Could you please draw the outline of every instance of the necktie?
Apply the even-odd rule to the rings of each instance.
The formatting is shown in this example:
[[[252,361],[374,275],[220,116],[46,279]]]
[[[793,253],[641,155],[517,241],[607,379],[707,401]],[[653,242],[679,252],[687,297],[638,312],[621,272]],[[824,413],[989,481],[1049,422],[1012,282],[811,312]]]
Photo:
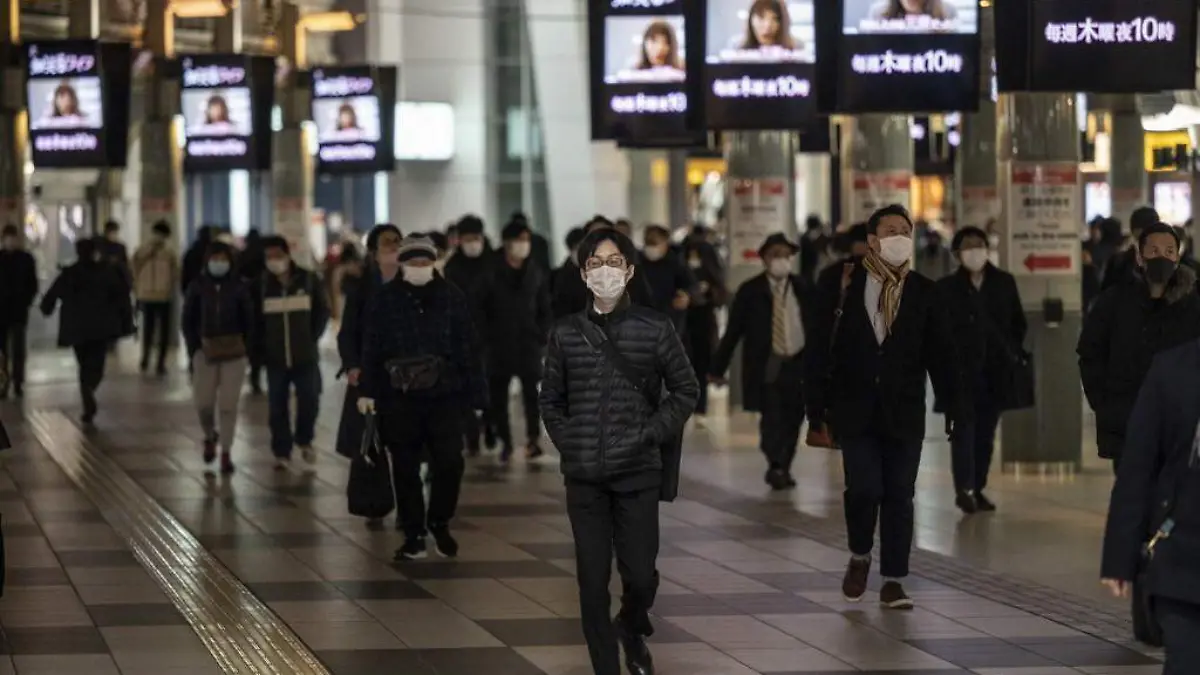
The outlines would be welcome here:
[[[772,328],[772,349],[777,355],[788,356],[788,347],[786,321],[786,284],[773,293]]]

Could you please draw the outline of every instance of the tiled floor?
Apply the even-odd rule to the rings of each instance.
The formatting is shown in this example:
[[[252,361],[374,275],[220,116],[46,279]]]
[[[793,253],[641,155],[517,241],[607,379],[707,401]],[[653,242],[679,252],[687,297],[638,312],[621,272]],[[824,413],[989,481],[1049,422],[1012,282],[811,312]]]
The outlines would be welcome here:
[[[19,445],[3,457],[0,492],[8,565],[7,590],[0,604],[0,675],[251,673],[225,645],[273,654],[296,637],[326,672],[338,674],[585,675],[590,672],[579,626],[571,542],[556,465],[500,467],[491,456],[470,461],[457,527],[462,557],[394,566],[390,558],[401,537],[391,530],[373,531],[345,512],[346,461],[325,452],[316,475],[274,472],[265,445],[264,400],[246,398],[238,441],[239,472],[229,480],[204,476],[196,446],[197,432],[184,377],[161,382],[118,372],[107,385],[99,431],[84,440],[68,420],[75,412],[73,384],[59,354],[38,357],[24,413],[15,403],[0,405],[0,415]],[[997,477],[998,515],[964,520],[956,516],[946,490],[944,443],[931,442],[920,484],[918,550],[911,587],[919,606],[913,613],[885,613],[872,603],[846,604],[837,589],[844,556],[838,497],[841,478],[835,454],[804,450],[797,465],[801,488],[793,495],[766,494],[749,419],[721,415],[694,426],[689,437],[683,500],[663,507],[662,578],[653,648],[660,674],[703,675],[859,673],[1017,675],[1150,675],[1161,671],[1157,659],[1127,644],[1122,608],[1095,593],[1095,559],[1108,478],[1099,468],[1064,484]],[[318,445],[327,450],[340,406],[340,387],[329,382]]]

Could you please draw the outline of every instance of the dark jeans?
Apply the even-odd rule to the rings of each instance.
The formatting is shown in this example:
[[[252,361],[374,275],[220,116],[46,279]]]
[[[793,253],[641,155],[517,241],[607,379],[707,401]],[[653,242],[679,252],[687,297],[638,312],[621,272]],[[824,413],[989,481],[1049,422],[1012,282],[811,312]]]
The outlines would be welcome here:
[[[278,458],[290,458],[294,445],[306,446],[311,445],[314,439],[320,392],[320,375],[318,365],[314,363],[290,368],[279,366],[267,366],[269,394],[268,398],[272,453]],[[296,394],[297,410],[294,434],[292,428],[290,401],[293,386]]]
[[[103,379],[109,344],[108,340],[102,340],[75,345],[74,350],[78,366],[78,373],[84,416],[89,419],[95,416],[97,412],[96,392]]]
[[[456,511],[465,465],[463,453],[462,407],[458,400],[428,401],[405,399],[385,404],[379,417],[383,442],[392,454],[393,479],[397,500],[398,517],[407,537],[423,537],[428,530],[448,526]],[[431,483],[428,510],[419,468],[426,453],[430,468]]]
[[[18,389],[24,387],[27,352],[27,336],[28,326],[27,322],[15,322],[0,327],[0,349],[7,361],[6,365],[12,385]]]
[[[902,578],[908,575],[914,524],[914,507],[915,485],[921,457],[922,444],[920,440],[900,440],[872,435],[841,439],[845,479],[844,506],[850,551],[855,555],[864,556],[871,554],[877,521],[880,533],[880,573],[885,577]]]
[[[761,414],[759,422],[760,447],[771,468],[789,471],[795,456],[804,417],[803,374],[801,362],[797,360],[788,360],[782,364],[777,378],[773,383],[763,385]]]
[[[263,360],[256,350],[251,350],[248,356],[249,364],[249,379],[252,390],[257,393],[261,393],[262,389],[262,372],[264,368]]]
[[[574,537],[582,623],[594,673],[598,675],[620,675],[618,637],[611,618],[609,586],[614,549],[623,590],[619,618],[633,630],[648,637],[653,632],[648,613],[653,605],[658,585],[656,562],[659,546],[659,487],[627,493],[615,492],[604,485],[568,481],[566,485],[567,509]]]
[[[540,435],[540,422],[538,396],[538,386],[540,379],[537,364],[527,364],[521,367],[514,367],[508,364],[493,362],[493,369],[490,376],[491,419],[497,439],[506,446],[512,446],[512,435],[509,414],[509,386],[513,377],[518,378],[520,382],[527,441],[531,444],[537,442]]]
[[[463,412],[463,425],[465,442],[466,448],[472,452],[479,452],[481,445],[481,435],[483,431],[483,423],[477,411],[468,409]]]
[[[159,370],[165,370],[166,363],[170,340],[171,302],[141,302],[141,309],[143,329],[141,366],[144,370],[149,367],[154,346],[157,338],[158,356],[156,364]]]
[[[1155,601],[1155,610],[1160,624],[1163,630],[1164,648],[1166,659],[1163,675],[1193,675],[1200,672],[1200,642],[1196,641],[1200,633],[1200,606],[1194,604],[1158,597]]]
[[[957,423],[951,443],[952,457],[952,472],[956,491],[961,492],[972,491],[978,493],[986,488],[994,450],[996,431],[1000,418],[1000,412],[986,392],[976,394],[974,405],[974,419],[966,423]]]

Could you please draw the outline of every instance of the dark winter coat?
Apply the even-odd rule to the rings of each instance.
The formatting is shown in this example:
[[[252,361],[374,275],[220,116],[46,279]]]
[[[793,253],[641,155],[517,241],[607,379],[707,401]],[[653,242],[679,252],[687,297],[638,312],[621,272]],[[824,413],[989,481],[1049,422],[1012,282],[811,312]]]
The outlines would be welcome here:
[[[947,308],[966,384],[972,390],[981,384],[987,387],[990,399],[1002,407],[1013,398],[1010,373],[1015,359],[1022,353],[1028,326],[1014,277],[988,263],[984,270],[982,284],[977,290],[967,270],[963,268],[936,283]],[[935,409],[942,413],[946,405],[939,400]]]
[[[342,361],[342,370],[347,371],[362,367],[362,352],[366,329],[367,310],[376,294],[384,283],[378,269],[372,265],[367,268],[358,283],[347,290],[342,320],[337,339],[339,355]]]
[[[699,394],[699,385],[673,325],[665,315],[626,302],[609,316],[597,316],[593,310],[560,320],[551,332],[539,401],[544,424],[561,457],[561,467],[566,479],[588,482],[610,482],[621,478],[664,470],[659,444],[680,432],[694,410]],[[651,406],[648,397],[617,371],[601,349],[600,342],[609,339],[633,369],[646,375],[649,390],[662,396],[657,407]],[[586,340],[574,321],[585,320],[589,335]]]
[[[766,371],[772,352],[774,295],[766,272],[745,281],[739,288],[732,303],[726,329],[714,356],[711,370],[713,375],[722,377],[727,370],[738,342],[742,342],[742,385],[743,409],[756,413],[762,409],[762,392],[766,382]],[[811,340],[811,329],[818,321],[813,290],[799,275],[791,275],[790,280],[801,314],[801,320],[805,330],[806,350]],[[793,358],[803,360],[803,350]]]
[[[1111,497],[1103,549],[1101,577],[1129,581],[1135,580],[1142,546],[1169,514],[1176,524],[1169,537],[1156,545],[1154,558],[1148,565],[1147,588],[1151,594],[1200,605],[1200,467],[1194,466],[1194,437],[1200,417],[1200,343],[1195,340],[1159,353],[1152,362],[1130,416],[1122,459]]]
[[[205,273],[191,285],[185,298],[181,322],[181,327],[189,354],[195,354],[202,346],[203,339],[235,335],[241,335],[248,347],[253,344],[253,332],[255,323],[254,306],[249,285],[231,272],[223,278],[217,278]]]
[[[257,352],[269,367],[292,367],[312,365],[319,362],[318,342],[328,323],[330,314],[325,289],[315,274],[293,265],[285,288],[277,275],[267,273],[252,287],[255,303],[256,328],[254,332]]]
[[[24,250],[1,250],[0,255],[0,326],[23,324],[27,322],[29,310],[37,296],[39,285],[36,262],[32,254]]]
[[[380,400],[393,400],[403,395],[417,399],[449,401],[459,409],[487,409],[487,386],[468,302],[461,290],[440,277],[435,277],[428,285],[419,288],[398,278],[380,288],[369,305],[363,349],[361,388],[364,397]],[[403,394],[391,386],[384,364],[393,359],[413,358],[422,356],[441,356],[442,369],[436,385],[430,389]]]
[[[651,261],[642,256],[636,267],[636,275],[642,277],[650,289],[650,308],[671,317],[677,329],[684,335],[686,311],[675,310],[672,303],[679,292],[692,293],[696,287],[696,279],[678,253],[672,252],[660,260]]]
[[[88,343],[113,341],[132,332],[132,308],[130,300],[130,288],[120,270],[116,267],[105,262],[87,260],[77,262],[63,269],[42,299],[40,307],[43,314],[50,315],[61,302],[58,342],[59,347],[74,347]]]
[[[1120,457],[1130,413],[1152,360],[1160,352],[1200,337],[1200,300],[1195,287],[1195,273],[1188,267],[1180,265],[1170,283],[1163,298],[1156,301],[1150,297],[1148,288],[1140,273],[1129,280],[1103,292],[1086,317],[1077,348],[1081,378],[1087,400],[1095,412],[1099,455],[1107,460]]]
[[[540,359],[553,319],[551,312],[548,275],[541,267],[527,260],[520,269],[514,269],[500,257],[490,272],[477,288],[478,292],[474,299],[478,307],[477,314],[479,329],[488,351],[489,361],[517,366],[535,363]]]
[[[953,404],[949,417],[960,422],[972,418],[972,406],[966,405],[964,383],[945,305],[933,281],[915,272],[908,272],[891,334],[880,344],[876,337],[864,300],[868,274],[861,264],[856,267],[847,290],[844,310],[831,353],[832,328],[840,290],[841,274],[828,276],[830,287],[818,289],[816,319],[808,332],[813,337],[805,351],[805,395],[811,420],[829,423],[839,439],[872,435],[919,442],[925,438],[927,373],[938,398]]]

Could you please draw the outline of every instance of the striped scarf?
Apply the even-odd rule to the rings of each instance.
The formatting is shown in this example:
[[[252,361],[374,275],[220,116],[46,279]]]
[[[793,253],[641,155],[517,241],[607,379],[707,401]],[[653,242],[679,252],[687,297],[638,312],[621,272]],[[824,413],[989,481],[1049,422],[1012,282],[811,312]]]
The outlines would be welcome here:
[[[864,267],[871,276],[881,282],[882,286],[879,301],[879,310],[883,318],[887,333],[889,335],[899,307],[903,290],[903,282],[909,270],[908,263],[898,267],[891,265],[881,258],[875,251],[871,251],[863,260]]]

